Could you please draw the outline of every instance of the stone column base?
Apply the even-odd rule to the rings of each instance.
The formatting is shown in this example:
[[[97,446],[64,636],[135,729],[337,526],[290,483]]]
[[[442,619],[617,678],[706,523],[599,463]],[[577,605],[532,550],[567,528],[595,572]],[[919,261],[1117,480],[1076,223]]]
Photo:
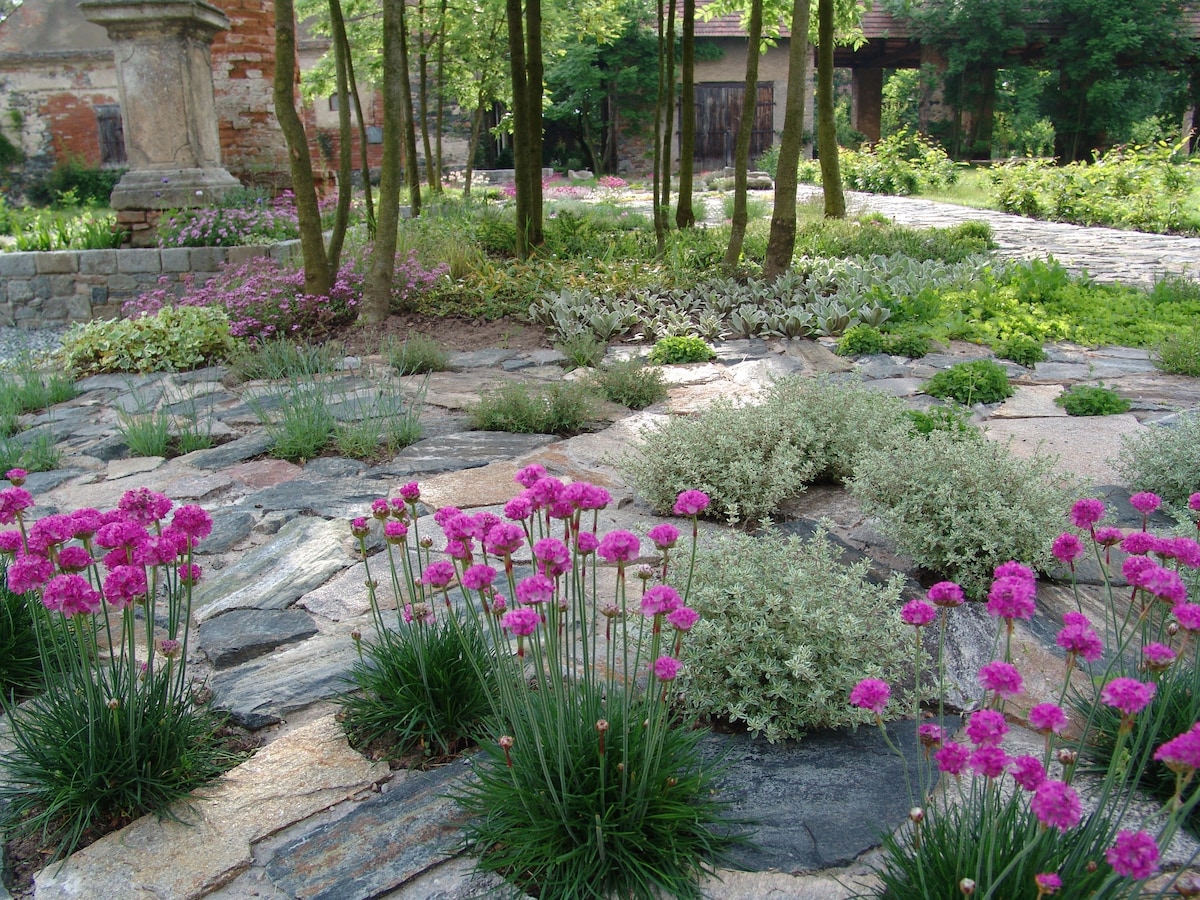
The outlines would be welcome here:
[[[205,206],[215,202],[234,189],[241,188],[241,183],[222,167],[208,168],[158,169],[129,170],[112,191],[111,204],[114,210],[159,210]]]

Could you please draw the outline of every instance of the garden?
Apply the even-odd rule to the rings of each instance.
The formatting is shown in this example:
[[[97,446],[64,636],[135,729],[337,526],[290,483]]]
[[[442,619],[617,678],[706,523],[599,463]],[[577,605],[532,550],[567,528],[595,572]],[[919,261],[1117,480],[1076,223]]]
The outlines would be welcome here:
[[[1200,285],[1170,276],[1145,289],[1095,282],[1052,261],[1000,261],[986,225],[908,229],[878,218],[801,222],[793,271],[769,283],[751,262],[716,275],[727,235],[721,226],[674,233],[660,257],[649,222],[610,183],[552,199],[543,253],[517,262],[515,225],[503,197],[443,201],[402,226],[390,322],[377,330],[355,324],[367,243],[360,237],[328,298],[307,297],[297,271],[267,258],[224,270],[213,282],[151,291],[129,304],[126,319],[74,327],[51,367],[32,354],[12,363],[1,393],[5,591],[0,629],[8,742],[0,786],[6,835],[50,867],[144,813],[186,816],[193,789],[244,760],[255,737],[228,719],[223,668],[209,669],[212,590],[236,559],[204,545],[221,539],[222,513],[257,516],[250,548],[288,530],[297,508],[230,484],[202,504],[168,495],[209,454],[255,439],[239,463],[305,478],[311,494],[348,481],[377,494],[351,514],[314,496],[298,519],[327,518],[340,529],[345,568],[361,565],[364,607],[327,634],[352,654],[331,694],[346,739],[370,758],[430,770],[463,757],[475,777],[452,786],[466,852],[501,885],[540,897],[703,895],[703,880],[755,842],[754,826],[722,800],[723,768],[708,752],[710,734],[742,733],[801,752],[810,733],[874,725],[904,759],[908,824],[885,830],[869,896],[1134,896],[1189,891],[1199,758],[1195,583],[1200,475],[1196,417],[1137,431],[1120,443],[1121,497],[1100,494],[1041,454],[1023,459],[984,435],[981,423],[1062,346],[1136,348],[1142,374],[1200,375]],[[452,489],[472,468],[404,478],[421,437],[504,432],[582,447],[634,416],[642,424],[593,479],[586,465],[512,465],[517,480],[504,497],[456,508]],[[68,416],[101,407],[107,468],[147,459],[149,487],[114,492],[110,510],[71,507],[54,476],[100,450]],[[697,371],[815,346],[832,373],[786,372],[682,414],[675,405]],[[834,493],[872,522],[888,562],[847,554],[836,523],[798,534],[806,500]],[[1058,398],[1068,418],[1155,413],[1117,377],[1084,375]],[[272,236],[288,205],[245,200],[259,218],[205,210],[175,222],[179,238],[223,229],[236,242]],[[546,360],[528,379],[496,362],[461,400],[462,350],[475,341]],[[844,375],[890,359],[924,375],[916,404]],[[956,664],[953,646],[965,616],[988,636],[969,673]],[[1040,633],[1054,649],[1029,672],[1027,648]],[[746,261],[763,257],[764,222],[748,231]],[[461,335],[453,348],[417,331]]]

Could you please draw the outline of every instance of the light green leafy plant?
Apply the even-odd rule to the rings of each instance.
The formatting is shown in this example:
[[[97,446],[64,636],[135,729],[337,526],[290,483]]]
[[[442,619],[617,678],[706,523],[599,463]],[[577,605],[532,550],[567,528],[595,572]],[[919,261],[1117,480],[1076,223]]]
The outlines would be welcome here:
[[[897,575],[882,586],[868,580],[866,560],[847,566],[838,561],[839,553],[823,532],[806,541],[769,532],[761,536],[732,535],[697,556],[697,570],[704,573],[693,588],[693,604],[701,616],[686,645],[687,671],[684,696],[690,711],[746,725],[752,734],[763,734],[769,742],[801,737],[810,729],[839,727],[859,721],[844,700],[854,683],[867,674],[893,681],[911,669],[911,651],[895,611],[899,605],[903,577]]]
[[[649,355],[649,361],[658,364],[681,364],[708,361],[715,357],[713,350],[703,339],[692,336],[669,336],[660,339],[656,342]]]
[[[228,319],[224,310],[208,307],[163,307],[157,314],[136,319],[91,322],[73,327],[63,338],[63,360],[70,371],[80,376],[109,372],[144,372],[193,369],[225,359],[234,351],[235,341],[230,335]]]
[[[934,375],[924,386],[925,392],[934,397],[953,400],[964,405],[996,403],[1013,395],[1013,391],[1004,368],[990,360],[977,360],[956,364]]]
[[[1055,403],[1065,409],[1069,416],[1102,416],[1118,414],[1128,411],[1130,407],[1130,401],[1122,397],[1112,390],[1101,385],[1089,385],[1077,384],[1072,386],[1055,399]]]
[[[1053,472],[1053,460],[1040,455],[1028,460],[1014,458],[1003,445],[991,441],[970,439],[954,431],[935,429],[926,435],[914,435],[889,446],[862,452],[850,487],[868,514],[879,518],[881,530],[895,541],[898,550],[934,575],[959,582],[971,595],[980,596],[995,566],[1012,558],[1038,568],[1048,564],[1051,541],[1061,529],[1069,485]]]
[[[1137,491],[1149,491],[1159,495],[1162,499],[1181,508],[1185,506],[1191,493],[1200,485],[1200,415],[1182,414],[1170,426],[1147,426],[1123,438],[1117,464],[1117,470],[1130,486]]]

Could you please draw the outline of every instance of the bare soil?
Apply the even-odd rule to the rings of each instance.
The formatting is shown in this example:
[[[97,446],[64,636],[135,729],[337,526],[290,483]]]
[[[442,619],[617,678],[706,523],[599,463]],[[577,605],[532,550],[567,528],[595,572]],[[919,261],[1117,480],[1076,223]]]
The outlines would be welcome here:
[[[414,314],[395,314],[379,325],[365,325],[353,323],[334,330],[329,339],[340,342],[348,355],[364,356],[378,353],[385,340],[402,341],[412,335],[420,335],[435,340],[452,353],[498,348],[524,351],[552,347],[550,333],[544,328],[508,319],[493,321],[452,317],[438,317]]]

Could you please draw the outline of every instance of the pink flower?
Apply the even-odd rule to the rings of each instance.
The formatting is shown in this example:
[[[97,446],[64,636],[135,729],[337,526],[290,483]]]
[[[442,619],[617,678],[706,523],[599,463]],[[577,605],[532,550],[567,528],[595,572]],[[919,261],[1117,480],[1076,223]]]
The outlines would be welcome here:
[[[544,538],[536,542],[533,547],[533,553],[540,571],[553,577],[560,575],[569,570],[571,566],[570,553],[567,547],[559,540],[552,538]]]
[[[395,520],[390,520],[384,524],[384,536],[386,541],[391,544],[400,544],[405,542],[408,532],[408,526],[403,522]]]
[[[997,578],[989,591],[986,609],[993,616],[1008,619],[1031,619],[1036,610],[1035,587],[1033,582],[1022,577],[1009,575]]]
[[[662,523],[649,530],[647,537],[660,549],[668,549],[675,546],[679,538],[679,530],[669,523]]]
[[[1030,803],[1030,807],[1042,825],[1047,828],[1055,828],[1064,833],[1078,824],[1082,817],[1082,806],[1078,795],[1073,788],[1061,781],[1047,779],[1038,787]]]
[[[478,564],[467,568],[463,574],[462,579],[463,586],[468,589],[478,591],[491,585],[497,574],[496,570],[490,566]]]
[[[1089,662],[1097,661],[1103,654],[1103,642],[1091,627],[1086,617],[1079,613],[1070,612],[1064,615],[1065,626],[1056,635],[1056,644],[1069,653],[1073,653]]]
[[[591,532],[585,531],[578,534],[576,540],[576,549],[578,553],[585,556],[596,552],[599,546],[599,539]]]
[[[1169,543],[1171,551],[1170,555],[1185,566],[1194,569],[1200,568],[1200,544],[1191,538],[1183,537],[1177,537],[1169,539],[1164,539],[1162,543]]]
[[[682,604],[682,599],[675,589],[667,585],[657,585],[648,589],[643,596],[641,602],[641,611],[644,616],[651,617],[656,615],[669,613],[679,608]]]
[[[532,608],[527,606],[515,608],[504,613],[501,622],[501,626],[519,636],[526,636],[532,634],[537,628],[540,623],[540,615]]]
[[[921,745],[925,747],[937,747],[941,745],[945,737],[944,732],[941,726],[933,723],[926,723],[918,726],[918,738]]]
[[[1200,631],[1200,604],[1188,603],[1179,603],[1174,606],[1172,612],[1180,627],[1186,631],[1193,632]]]
[[[357,538],[365,538],[371,530],[366,518],[360,516],[351,520],[350,526],[352,535]],[[98,541],[103,539],[103,531],[98,537]]]
[[[1056,559],[1065,564],[1073,566],[1074,561],[1084,554],[1084,548],[1082,542],[1074,533],[1064,532],[1053,541],[1052,548],[1052,553]]]
[[[22,488],[14,486],[0,491],[0,524],[11,524],[15,522],[19,513],[33,506],[34,502],[31,494]]]
[[[23,549],[23,540],[20,531],[16,530],[7,530],[0,533],[0,551],[9,554],[14,555]]]
[[[854,706],[872,711],[877,715],[882,715],[883,710],[890,698],[890,687],[886,682],[875,678],[868,678],[860,681],[852,690],[849,697],[849,702]]]
[[[404,485],[399,488],[399,493],[402,499],[408,504],[416,504],[420,498],[420,489],[417,482],[411,482]]]
[[[1032,582],[1036,581],[1036,576],[1030,568],[1014,560],[1010,560],[997,566],[993,572],[993,577],[998,580],[1004,578],[1017,578]]]
[[[705,510],[710,504],[710,498],[703,492],[696,490],[688,490],[679,494],[674,505],[673,511],[675,515],[688,517],[697,516]]]
[[[546,576],[541,574],[535,574],[517,583],[516,590],[516,598],[521,604],[532,605],[549,602],[554,598],[555,587],[554,582]]]
[[[1124,537],[1124,532],[1120,528],[1108,526],[1095,529],[1093,533],[1094,539],[1096,543],[1106,547],[1111,547],[1121,542]]]
[[[1162,762],[1173,771],[1187,772],[1200,768],[1200,723],[1196,723],[1188,730],[1160,746],[1154,755],[1155,759]]]
[[[1157,541],[1154,535],[1141,531],[1131,532],[1122,539],[1120,547],[1123,552],[1133,555],[1144,555],[1150,553],[1154,548]]]
[[[1075,501],[1069,514],[1072,524],[1081,529],[1089,529],[1102,519],[1105,511],[1103,502],[1099,499],[1085,498]]]
[[[403,619],[407,624],[411,624],[416,621],[431,625],[435,623],[436,619],[433,609],[427,603],[420,603],[416,604],[405,604],[403,612]]]
[[[35,555],[20,555],[9,566],[7,572],[7,583],[9,591],[15,594],[23,594],[41,587],[54,575],[53,567],[49,560]]]
[[[527,519],[534,514],[534,506],[530,498],[522,494],[508,501],[504,508],[504,514],[506,518],[515,521],[521,521]]]
[[[148,525],[154,522],[162,520],[170,511],[173,504],[168,497],[143,487],[126,492],[119,501],[118,507],[135,521],[143,525]]]
[[[560,480],[550,477],[543,477],[526,489],[530,500],[536,508],[543,508],[551,506],[559,499],[564,489],[564,485]]]
[[[1194,511],[1200,511],[1200,492],[1198,492],[1190,495],[1188,499],[1188,508]]]
[[[99,612],[101,605],[101,596],[84,577],[76,574],[54,576],[43,588],[42,603],[47,609],[59,612],[64,616],[91,615]]]
[[[1129,499],[1130,504],[1145,517],[1148,516],[1160,507],[1162,502],[1160,497],[1156,494],[1152,492],[1140,492],[1132,495]]]
[[[1151,642],[1142,648],[1143,661],[1151,671],[1162,671],[1170,667],[1177,657],[1175,651],[1168,646],[1159,642]]]
[[[1024,755],[1013,760],[1011,771],[1017,784],[1023,789],[1030,792],[1035,791],[1047,778],[1046,772],[1040,760],[1036,756]]]
[[[904,622],[917,628],[927,626],[937,619],[937,611],[935,607],[921,600],[913,600],[903,606],[901,613],[901,618]]]
[[[965,729],[968,738],[978,746],[998,746],[1009,730],[1003,714],[995,710],[983,709],[972,714]]]
[[[148,590],[145,570],[139,566],[115,566],[104,579],[103,590],[105,600],[115,609],[123,609],[146,598]]]
[[[1152,700],[1156,691],[1156,685],[1125,677],[1118,677],[1109,681],[1101,690],[1100,698],[1103,703],[1120,711],[1126,717],[1132,716],[1143,710]]]
[[[1001,661],[994,661],[981,667],[978,674],[979,680],[985,691],[992,691],[1002,698],[1009,699],[1021,693],[1023,689],[1023,679],[1014,665]]]
[[[372,514],[375,518],[386,519],[390,516],[391,510],[389,502],[386,498],[378,498],[371,503]]]
[[[637,558],[640,551],[640,542],[636,535],[628,531],[622,530],[616,530],[606,534],[601,540],[597,552],[600,557],[609,562],[627,562]]]
[[[93,561],[89,553],[82,547],[74,545],[61,548],[58,555],[58,565],[61,572],[68,573],[76,573],[84,571],[91,565]]]
[[[5,473],[5,478],[14,486],[18,487],[23,484],[28,474],[27,471],[21,468],[12,468]]]
[[[573,482],[565,487],[562,493],[562,499],[568,502],[573,509],[586,510],[602,509],[611,502],[611,497],[607,491],[597,486],[587,482]]]
[[[189,564],[185,563],[180,565],[176,571],[182,584],[186,586],[195,585],[201,580],[202,572],[201,567],[195,564]]]
[[[1062,881],[1061,877],[1054,873],[1041,873],[1034,876],[1035,884],[1039,892],[1039,896],[1044,895],[1051,895],[1057,892],[1062,886]]]
[[[213,523],[210,515],[201,507],[194,505],[186,505],[178,508],[172,518],[172,527],[187,536],[190,542],[189,546],[206,537],[211,533]]]
[[[1048,732],[1059,733],[1066,727],[1068,720],[1064,711],[1056,704],[1047,702],[1038,704],[1031,708],[1029,714],[1029,723],[1032,728],[1042,732]]]
[[[44,517],[33,524],[29,531],[29,543],[30,551],[45,555],[50,547],[65,543],[74,537],[74,524],[69,515],[53,514]]]
[[[434,520],[437,525],[444,530],[455,520],[465,515],[462,510],[456,507],[444,507],[437,510],[434,514]],[[449,533],[447,536],[452,537]]]
[[[654,662],[654,671],[657,678],[662,681],[672,681],[677,677],[681,666],[678,660],[669,656],[661,656]]]
[[[430,563],[423,572],[420,579],[421,583],[437,588],[443,588],[447,586],[454,580],[455,574],[454,564],[443,560]]]
[[[936,605],[949,608],[961,605],[964,601],[964,594],[962,589],[958,584],[948,581],[943,581],[932,586],[929,590],[927,595],[929,600]]]
[[[953,741],[947,741],[933,754],[940,772],[957,776],[962,774],[965,770],[970,757],[971,752],[968,747]]]
[[[522,548],[525,541],[525,535],[522,528],[510,522],[502,522],[495,525],[488,531],[484,541],[485,550],[493,556],[502,557],[508,556]]]
[[[1121,876],[1142,880],[1149,878],[1158,871],[1159,849],[1154,837],[1144,831],[1121,830],[1117,834],[1114,845],[1106,851],[1105,858],[1112,867],[1115,873]]]
[[[969,764],[973,771],[988,778],[999,778],[1007,769],[1010,759],[1006,753],[998,746],[982,746],[971,752]]]
[[[699,614],[692,608],[685,606],[679,606],[668,614],[666,618],[667,622],[680,632],[688,632],[695,625],[699,618]]]
[[[521,469],[514,477],[514,481],[523,487],[528,489],[547,475],[544,467],[538,464],[532,464]]]

